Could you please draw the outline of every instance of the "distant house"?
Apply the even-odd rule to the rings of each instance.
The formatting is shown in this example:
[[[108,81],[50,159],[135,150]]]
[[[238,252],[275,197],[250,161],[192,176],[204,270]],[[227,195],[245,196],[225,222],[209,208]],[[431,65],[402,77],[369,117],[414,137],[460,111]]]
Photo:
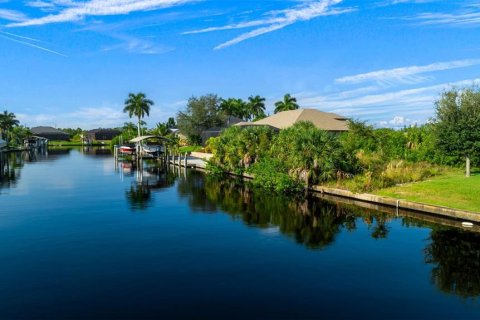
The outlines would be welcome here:
[[[314,124],[319,129],[331,132],[344,132],[349,130],[348,123],[348,119],[335,113],[329,113],[320,111],[316,109],[298,109],[296,110],[284,111],[255,122],[242,122],[235,124],[239,126],[251,126],[258,125],[269,126],[279,130],[287,128],[292,126],[296,123],[302,121],[308,121]]]
[[[219,136],[222,131],[223,130],[231,126],[242,122],[242,119],[232,116],[228,116],[223,125],[222,126],[214,127],[204,130],[201,134],[202,143],[205,144],[208,139],[212,137],[216,137]]]
[[[35,127],[31,128],[31,131],[34,136],[45,138],[49,140],[53,140],[68,141],[70,138],[69,134],[66,133],[53,127],[39,126],[40,127]]]
[[[90,141],[109,140],[111,140],[115,137],[121,134],[121,131],[116,129],[93,129],[95,130],[91,130],[86,133],[86,138]]]

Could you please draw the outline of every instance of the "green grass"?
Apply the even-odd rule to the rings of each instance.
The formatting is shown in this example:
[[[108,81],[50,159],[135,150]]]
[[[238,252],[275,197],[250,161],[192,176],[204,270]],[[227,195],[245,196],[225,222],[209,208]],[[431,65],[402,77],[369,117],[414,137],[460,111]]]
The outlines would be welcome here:
[[[48,142],[49,146],[53,147],[62,146],[60,147],[71,146],[82,146],[82,143],[79,141],[57,141],[53,140]],[[108,146],[110,145],[110,141],[94,141],[92,145],[91,143],[91,146]]]
[[[465,177],[463,171],[459,169],[452,169],[440,175],[421,182],[411,183],[406,184],[380,190],[373,192],[374,194],[402,199],[436,205],[439,205],[454,208],[480,212],[480,172],[476,172],[469,178]]]
[[[183,146],[185,147],[180,147],[179,149],[180,153],[190,152],[194,152],[198,151],[202,149],[202,146]]]

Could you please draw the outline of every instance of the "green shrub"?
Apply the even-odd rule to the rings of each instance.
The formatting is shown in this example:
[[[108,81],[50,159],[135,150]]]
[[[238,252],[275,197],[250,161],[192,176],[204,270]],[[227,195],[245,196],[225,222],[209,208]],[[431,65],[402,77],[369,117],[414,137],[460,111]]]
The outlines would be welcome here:
[[[264,157],[268,153],[270,145],[274,135],[273,129],[262,126],[255,126],[243,128],[238,126],[234,126],[227,129],[219,136],[214,138],[210,138],[207,143],[207,149],[211,151],[214,155],[211,161],[226,171],[240,174],[243,172],[260,158]]]
[[[349,176],[359,171],[357,159],[353,154],[346,153],[340,144],[336,136],[325,131],[317,129],[311,122],[300,122],[287,129],[282,130],[274,142],[270,151],[270,156],[283,162],[289,171],[290,175],[307,183],[318,183],[333,179],[339,176]]]
[[[288,169],[282,161],[268,157],[269,158],[262,158],[252,166],[249,170],[250,173],[254,174],[255,178],[252,180],[252,184],[257,187],[273,190],[279,193],[293,193],[304,189],[301,182],[288,174]]]

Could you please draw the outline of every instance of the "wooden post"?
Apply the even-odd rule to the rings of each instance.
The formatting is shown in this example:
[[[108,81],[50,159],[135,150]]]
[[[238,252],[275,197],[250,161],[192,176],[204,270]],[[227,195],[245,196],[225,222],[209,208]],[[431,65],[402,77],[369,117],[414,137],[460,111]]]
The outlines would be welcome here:
[[[185,153],[184,160],[184,167],[187,168],[187,153]]]
[[[466,160],[466,177],[470,177],[471,175],[470,159],[467,155]]]
[[[3,151],[0,151],[0,177],[3,176],[4,170],[4,161],[3,157],[4,159]]]

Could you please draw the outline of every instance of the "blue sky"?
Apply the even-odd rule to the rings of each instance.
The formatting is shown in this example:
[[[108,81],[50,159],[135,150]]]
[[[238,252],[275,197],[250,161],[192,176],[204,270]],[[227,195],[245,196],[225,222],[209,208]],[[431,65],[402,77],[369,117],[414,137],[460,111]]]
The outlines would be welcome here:
[[[246,98],[258,94],[267,98],[267,112],[272,112],[274,103],[286,93],[294,94],[300,105],[368,121],[377,126],[399,127],[427,121],[434,113],[434,102],[443,90],[452,86],[460,87],[480,83],[480,1],[400,0],[289,0],[222,0],[0,0],[0,109],[14,112],[23,123],[29,126],[44,125],[90,128],[119,126],[129,119],[122,111],[123,103],[129,92],[144,92],[156,102],[147,121],[151,127],[184,109],[189,96],[213,93],[225,98],[234,97]]]

